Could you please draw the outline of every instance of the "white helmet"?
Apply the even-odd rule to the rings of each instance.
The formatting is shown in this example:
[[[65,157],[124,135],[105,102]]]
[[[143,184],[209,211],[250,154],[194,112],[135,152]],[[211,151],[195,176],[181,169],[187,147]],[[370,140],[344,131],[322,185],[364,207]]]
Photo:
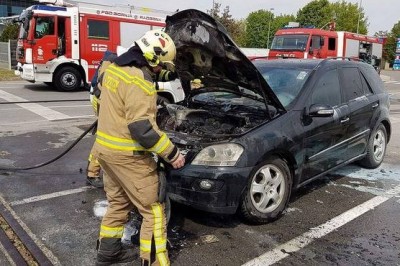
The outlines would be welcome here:
[[[161,30],[157,29],[158,30],[151,30],[145,33],[141,38],[136,41],[136,43],[139,47],[143,53],[145,57],[151,66],[157,66],[160,62],[164,62],[173,61],[176,55],[176,48],[174,43],[171,37],[166,33]]]

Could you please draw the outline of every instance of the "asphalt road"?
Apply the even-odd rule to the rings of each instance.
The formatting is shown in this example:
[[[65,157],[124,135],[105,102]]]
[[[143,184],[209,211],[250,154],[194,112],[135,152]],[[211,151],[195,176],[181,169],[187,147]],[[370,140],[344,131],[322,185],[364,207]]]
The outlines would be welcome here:
[[[172,265],[267,265],[271,264],[284,265],[400,265],[400,129],[400,72],[383,71],[386,87],[392,98],[391,117],[393,132],[384,163],[380,168],[373,170],[362,169],[356,165],[349,165],[310,184],[293,195],[288,209],[280,219],[267,225],[256,226],[243,223],[239,217],[214,215],[173,204],[172,217],[169,226],[170,254]],[[45,167],[28,171],[10,172],[0,171],[0,201],[11,213],[55,265],[94,265],[96,253],[95,248],[105,197],[103,190],[88,188],[85,183],[85,170],[88,153],[94,140],[94,136],[86,136],[80,143],[61,159]],[[45,85],[20,82],[1,82],[0,90],[0,166],[31,166],[48,160],[59,154],[81,134],[94,120],[86,91],[67,93],[58,92]],[[8,258],[0,244],[0,265],[13,265]],[[23,103],[27,101],[40,101],[44,100],[79,100],[75,101]],[[3,104],[6,102],[19,102],[16,104]]]

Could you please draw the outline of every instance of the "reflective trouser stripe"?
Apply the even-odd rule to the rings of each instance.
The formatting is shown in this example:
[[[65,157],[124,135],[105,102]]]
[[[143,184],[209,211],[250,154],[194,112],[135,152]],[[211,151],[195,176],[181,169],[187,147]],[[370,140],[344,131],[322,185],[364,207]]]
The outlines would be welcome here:
[[[151,204],[154,222],[153,235],[155,243],[155,252],[158,260],[161,266],[166,266],[170,265],[166,254],[167,248],[166,250],[167,241],[165,237],[166,235],[165,229],[163,225],[163,221],[164,217],[162,209],[161,204],[157,203]],[[140,250],[143,252],[151,252],[152,243],[151,240],[140,239]]]
[[[101,224],[100,233],[100,238],[122,238],[123,234],[124,228],[123,226],[114,227],[110,227],[102,225]]]

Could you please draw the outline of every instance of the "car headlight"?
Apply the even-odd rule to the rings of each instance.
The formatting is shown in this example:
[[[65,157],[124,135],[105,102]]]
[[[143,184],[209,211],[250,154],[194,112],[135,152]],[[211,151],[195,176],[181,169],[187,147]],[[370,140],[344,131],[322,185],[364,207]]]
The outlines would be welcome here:
[[[194,165],[219,166],[234,166],[244,150],[242,146],[237,144],[229,143],[227,144],[223,144],[213,145],[205,148],[199,152],[191,164]]]

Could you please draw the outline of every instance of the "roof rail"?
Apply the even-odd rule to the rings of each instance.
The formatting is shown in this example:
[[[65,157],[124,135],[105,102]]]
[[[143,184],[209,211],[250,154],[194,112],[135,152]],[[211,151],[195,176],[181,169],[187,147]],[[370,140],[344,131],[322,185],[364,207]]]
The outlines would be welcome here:
[[[335,60],[340,60],[355,61],[361,62],[364,61],[357,57],[329,57],[331,58],[327,58],[322,61]]]

